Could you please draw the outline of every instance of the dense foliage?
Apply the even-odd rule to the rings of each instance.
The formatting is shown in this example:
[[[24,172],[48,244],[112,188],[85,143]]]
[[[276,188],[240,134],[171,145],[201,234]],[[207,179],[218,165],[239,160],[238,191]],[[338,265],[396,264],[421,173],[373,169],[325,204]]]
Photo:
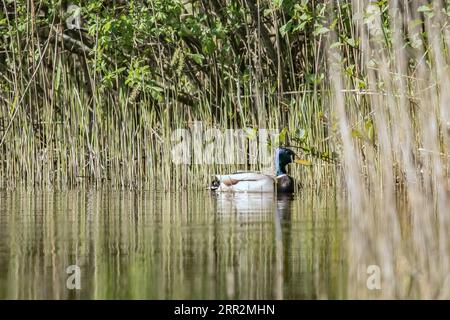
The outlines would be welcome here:
[[[59,70],[58,63],[68,64],[72,75],[87,92],[96,91],[113,95],[122,89],[130,93],[135,102],[144,94],[154,103],[177,101],[192,107],[204,100],[216,106],[229,99],[228,91],[249,94],[255,86],[269,94],[282,94],[305,88],[314,88],[324,78],[325,64],[322,39],[332,30],[339,32],[340,44],[348,44],[348,59],[358,52],[351,49],[357,45],[350,26],[351,14],[348,3],[321,1],[189,1],[161,0],[156,1],[52,1],[4,1],[0,21],[2,33],[1,71],[5,74],[2,83],[5,90],[12,90],[12,74],[17,66],[22,66],[25,79],[29,79],[40,62],[50,71]],[[70,29],[66,21],[78,11],[81,17],[81,24]],[[47,90],[44,83],[36,82],[37,95]],[[379,6],[387,6],[381,1]],[[56,84],[62,80],[57,77]]]

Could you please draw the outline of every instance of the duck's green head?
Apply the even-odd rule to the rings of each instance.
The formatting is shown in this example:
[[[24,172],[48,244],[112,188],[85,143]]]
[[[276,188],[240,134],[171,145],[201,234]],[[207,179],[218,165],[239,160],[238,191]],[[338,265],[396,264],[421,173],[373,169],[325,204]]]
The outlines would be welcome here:
[[[295,157],[295,154],[291,149],[281,147],[276,149],[275,154],[275,165],[276,175],[278,176],[284,174],[286,174],[286,166],[294,161]]]
[[[287,148],[281,147],[280,147],[276,149],[275,154],[275,165],[276,175],[279,176],[283,174],[286,174],[286,166],[291,163],[293,162],[305,165],[310,165],[309,161],[299,159],[293,151]]]

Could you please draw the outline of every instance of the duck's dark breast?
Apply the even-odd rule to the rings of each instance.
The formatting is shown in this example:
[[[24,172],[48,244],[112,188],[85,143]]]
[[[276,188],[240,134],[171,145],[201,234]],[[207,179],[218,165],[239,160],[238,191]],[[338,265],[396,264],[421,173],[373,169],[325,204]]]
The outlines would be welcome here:
[[[294,191],[294,179],[287,175],[283,175],[278,177],[277,178],[277,192],[280,193],[293,193]]]

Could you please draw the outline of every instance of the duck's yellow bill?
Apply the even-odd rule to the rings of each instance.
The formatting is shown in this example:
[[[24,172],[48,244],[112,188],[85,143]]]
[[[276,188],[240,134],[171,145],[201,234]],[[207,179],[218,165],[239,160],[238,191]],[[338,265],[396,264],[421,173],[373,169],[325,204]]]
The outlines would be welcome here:
[[[311,166],[312,164],[309,160],[299,159],[301,158],[298,158],[294,159],[294,161],[295,163],[307,166]]]

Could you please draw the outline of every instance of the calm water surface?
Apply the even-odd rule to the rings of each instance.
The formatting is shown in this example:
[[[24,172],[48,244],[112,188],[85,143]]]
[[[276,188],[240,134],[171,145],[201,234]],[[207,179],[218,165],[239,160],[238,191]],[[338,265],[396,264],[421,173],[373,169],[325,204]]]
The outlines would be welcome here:
[[[284,197],[269,195],[214,195],[208,192],[165,193],[120,191],[74,190],[65,192],[45,191],[0,191],[0,299],[266,299],[345,298],[346,272],[343,227],[344,215],[337,208],[335,196],[329,193],[316,194],[306,190],[300,195]],[[69,290],[66,286],[67,277],[66,268],[71,265],[79,265],[81,273],[81,290]]]

